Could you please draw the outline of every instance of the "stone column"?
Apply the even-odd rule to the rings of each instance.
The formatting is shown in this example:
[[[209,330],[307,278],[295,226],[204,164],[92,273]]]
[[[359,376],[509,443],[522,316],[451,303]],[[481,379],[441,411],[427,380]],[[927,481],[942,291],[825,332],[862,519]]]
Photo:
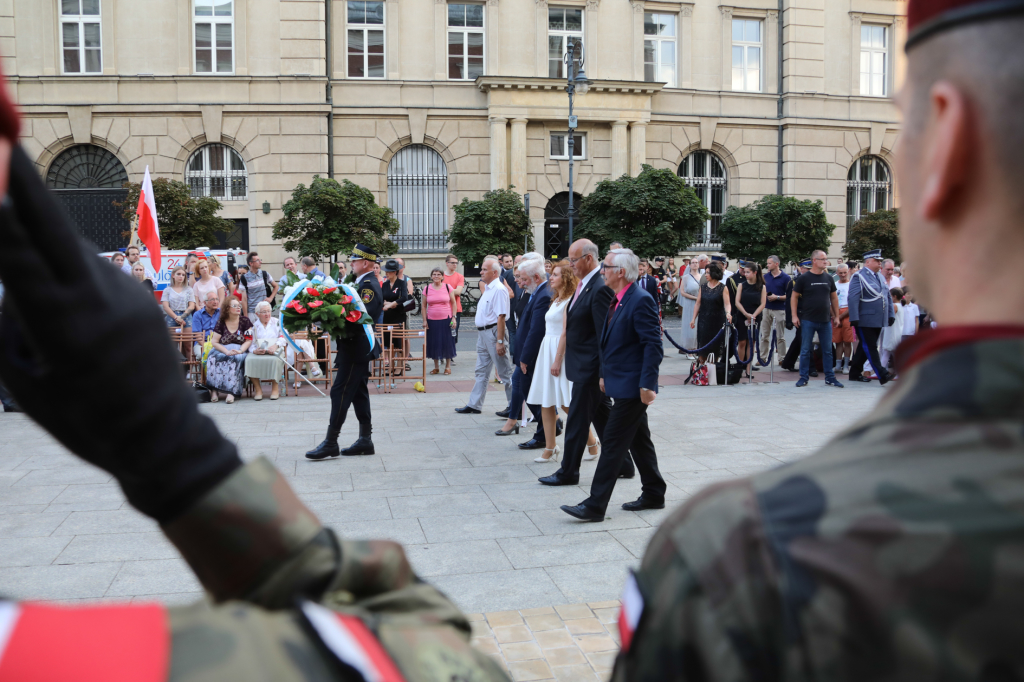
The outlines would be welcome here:
[[[511,120],[511,151],[510,168],[511,182],[516,192],[523,196],[527,191],[527,151],[526,132],[527,118],[516,118]]]
[[[629,171],[631,176],[635,177],[639,175],[643,165],[646,161],[646,122],[631,122],[630,127],[630,167]]]
[[[615,121],[610,125],[612,126],[611,137],[611,179],[616,179],[627,173],[629,169],[628,164],[627,121]]]
[[[503,117],[490,117],[491,126],[490,147],[490,186],[492,190],[506,188],[508,184],[506,130],[507,119]]]

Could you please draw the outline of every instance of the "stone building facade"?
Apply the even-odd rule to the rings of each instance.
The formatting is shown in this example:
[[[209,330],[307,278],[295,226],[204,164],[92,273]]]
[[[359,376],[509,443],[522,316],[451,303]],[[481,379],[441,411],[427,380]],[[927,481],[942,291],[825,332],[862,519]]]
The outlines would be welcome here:
[[[224,203],[222,214],[240,225],[233,243],[260,251],[272,270],[286,254],[270,233],[292,189],[317,174],[349,179],[373,191],[381,204],[393,207],[403,227],[397,238],[417,277],[438,262],[455,203],[510,184],[529,195],[536,242],[551,253],[564,251],[568,175],[564,49],[568,40],[582,41],[589,91],[576,97],[575,191],[583,197],[603,179],[638,173],[643,164],[673,169],[697,189],[714,215],[700,250],[714,250],[718,214],[780,190],[786,195],[822,200],[835,230],[832,251],[838,255],[849,219],[898,202],[890,168],[900,123],[890,95],[901,85],[906,0],[294,0],[188,0],[142,3],[126,0],[0,0],[0,55],[8,83],[25,115],[23,145],[53,186],[75,201],[127,178],[139,180],[148,164],[154,175],[183,180]]]

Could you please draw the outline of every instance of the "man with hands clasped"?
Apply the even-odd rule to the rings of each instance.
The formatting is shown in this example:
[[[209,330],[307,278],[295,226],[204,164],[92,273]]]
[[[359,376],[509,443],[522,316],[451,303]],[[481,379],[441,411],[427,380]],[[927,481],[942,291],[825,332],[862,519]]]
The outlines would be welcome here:
[[[833,328],[839,325],[837,288],[831,276],[825,270],[828,255],[822,250],[812,252],[811,270],[799,276],[794,283],[791,304],[792,324],[801,331],[800,378],[795,386],[802,387],[808,384],[812,361],[813,340],[816,332],[822,350],[823,366],[826,377],[826,385],[840,388],[844,387],[835,377],[833,365],[832,340]]]

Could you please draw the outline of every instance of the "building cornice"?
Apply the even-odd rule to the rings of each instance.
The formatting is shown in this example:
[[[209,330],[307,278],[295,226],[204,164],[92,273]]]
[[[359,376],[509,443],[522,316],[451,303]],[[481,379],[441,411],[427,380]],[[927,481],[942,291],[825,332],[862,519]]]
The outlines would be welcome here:
[[[525,77],[491,76],[479,76],[475,83],[478,89],[484,92],[495,90],[564,90],[566,86],[566,80],[555,78]],[[664,87],[664,83],[610,80],[592,80],[589,87],[590,92],[625,93],[650,95],[661,91]]]

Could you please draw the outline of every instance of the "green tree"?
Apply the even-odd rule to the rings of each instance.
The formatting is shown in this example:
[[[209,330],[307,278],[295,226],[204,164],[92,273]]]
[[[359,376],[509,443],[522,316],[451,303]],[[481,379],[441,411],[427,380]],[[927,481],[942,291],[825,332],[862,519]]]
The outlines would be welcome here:
[[[231,232],[235,226],[233,222],[215,215],[223,206],[215,199],[210,197],[192,198],[189,186],[181,182],[164,178],[153,179],[153,190],[162,247],[166,249],[192,249],[198,246],[214,246],[217,242],[217,232]],[[124,218],[134,220],[141,191],[141,183],[129,183],[124,185],[128,192],[124,201],[112,203],[122,209]],[[131,235],[125,232],[125,238]]]
[[[452,243],[451,252],[465,264],[480,265],[487,254],[499,255],[504,252],[517,253],[525,246],[528,252],[533,249],[532,225],[525,211],[522,197],[510,188],[487,191],[480,200],[472,201],[466,198],[453,207],[455,219],[451,227],[446,233],[446,238]]]
[[[283,207],[283,216],[274,224],[272,238],[282,240],[285,250],[304,256],[310,256],[319,261],[336,260],[338,253],[348,253],[356,243],[361,243],[384,255],[394,254],[399,249],[389,236],[398,233],[399,225],[390,208],[376,205],[372,192],[347,180],[338,181],[316,175],[308,187],[300,183]]]
[[[898,209],[881,210],[865,215],[847,230],[847,240],[843,248],[843,253],[848,259],[861,260],[864,253],[874,249],[881,249],[884,258],[892,258],[898,265],[901,261],[899,238],[899,232]]]
[[[768,195],[743,207],[729,207],[718,230],[723,252],[731,259],[735,258],[752,260],[764,266],[769,255],[778,255],[783,265],[806,258],[816,249],[828,250],[835,225],[829,223],[821,200],[813,201],[775,195]]]
[[[690,188],[671,170],[644,165],[638,177],[623,176],[617,179],[601,181],[590,195],[583,198],[579,209],[580,223],[574,231],[574,238],[587,238],[595,242],[603,252],[612,242],[619,242],[641,256],[674,255],[700,240],[709,215],[704,205]]]

